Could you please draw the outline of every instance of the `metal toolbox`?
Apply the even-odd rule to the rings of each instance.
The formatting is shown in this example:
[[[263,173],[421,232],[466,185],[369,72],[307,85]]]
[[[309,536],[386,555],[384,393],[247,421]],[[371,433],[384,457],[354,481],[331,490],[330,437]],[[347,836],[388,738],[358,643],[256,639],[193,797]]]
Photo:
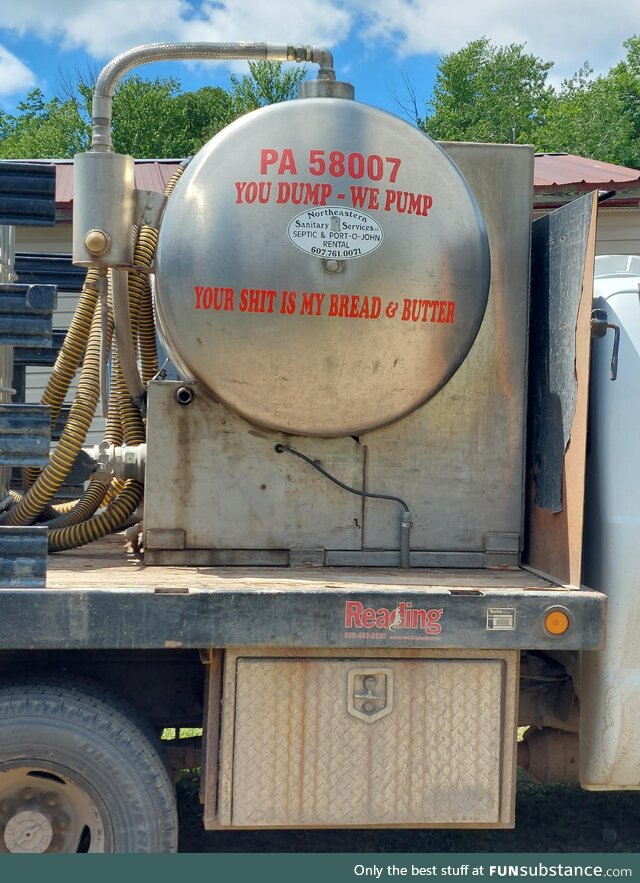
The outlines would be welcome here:
[[[206,758],[205,821],[206,827],[465,826],[509,827],[513,825],[515,768],[518,655],[515,651],[481,652],[424,650],[336,651],[254,650],[226,651],[220,704],[220,680],[210,677],[208,726],[217,727],[218,708],[222,708],[219,759]]]

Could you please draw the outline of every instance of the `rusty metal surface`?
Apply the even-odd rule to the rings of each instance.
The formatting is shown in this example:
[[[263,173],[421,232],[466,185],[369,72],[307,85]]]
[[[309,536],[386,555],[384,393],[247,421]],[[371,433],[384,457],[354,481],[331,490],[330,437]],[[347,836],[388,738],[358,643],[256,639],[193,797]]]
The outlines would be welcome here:
[[[640,192],[640,171],[570,154],[543,154],[535,157],[535,208],[547,210],[569,203],[588,192],[598,192],[606,195],[605,207],[609,209],[615,207],[626,207],[633,210],[637,209]]]
[[[54,648],[62,644],[70,648],[136,648],[230,646],[249,641],[259,646],[403,647],[521,648],[555,650],[596,649],[602,645],[605,619],[605,597],[597,592],[567,590],[525,570],[451,569],[392,570],[388,569],[253,567],[144,567],[139,557],[126,554],[121,537],[112,537],[82,549],[50,557],[46,590],[29,592],[4,592],[0,598],[0,646],[16,648]],[[439,633],[427,635],[418,621],[416,629],[392,626],[392,613],[402,602],[416,610],[442,610]],[[572,626],[564,636],[554,638],[543,630],[544,611],[559,604],[570,611]],[[488,623],[488,610],[507,608],[507,628],[496,628],[496,614]],[[366,609],[388,610],[388,621],[373,627]],[[363,607],[351,608],[348,620],[346,602],[355,602]]]
[[[581,560],[582,556],[591,334],[590,321],[593,298],[593,282],[597,208],[596,196],[592,193],[534,222],[532,273],[532,295],[538,307],[532,318],[529,381],[529,436],[527,478],[530,486],[527,507],[527,546],[524,559],[529,565],[562,581],[577,586],[582,585]]]
[[[28,594],[4,592],[0,599],[0,646],[8,648],[99,648],[224,647],[247,641],[259,646],[401,647],[520,648],[552,651],[598,649],[603,646],[606,608],[603,594],[584,591],[460,590],[376,587],[368,590],[336,588],[329,584],[314,590],[273,582],[271,589],[263,590],[248,579],[242,586],[234,581],[232,572],[221,575],[219,587],[188,591],[169,580],[155,589],[134,589],[135,569],[131,573],[115,582],[108,572],[101,573],[101,589],[66,589],[48,576],[48,588]],[[566,634],[556,638],[544,631],[544,612],[559,605],[570,612],[571,626]],[[421,618],[416,627],[390,628],[398,605],[411,605]],[[431,610],[431,617],[439,616],[440,633],[428,635],[421,623]],[[331,572],[324,570],[323,575],[330,584]],[[197,585],[199,574],[193,573],[193,584]]]
[[[590,158],[564,153],[546,153],[535,155],[534,182],[536,190],[546,187],[574,185],[593,185],[588,189],[594,189],[594,185],[605,190],[616,189],[621,183],[627,187],[640,187],[640,171]]]
[[[302,658],[264,658],[239,651],[227,654],[221,752],[219,823],[234,826],[480,825],[496,827],[512,825],[513,807],[517,653],[507,653],[477,658],[470,652],[457,659],[449,654],[377,653],[345,659],[310,654]],[[349,690],[362,691],[359,676],[375,678],[386,672],[392,696],[380,700],[391,707],[374,721],[349,714]]]
[[[535,505],[555,513],[563,510],[562,488],[564,460],[574,426],[579,383],[587,387],[589,379],[588,350],[585,364],[577,363],[577,338],[582,334],[588,341],[590,336],[589,316],[583,326],[577,325],[585,278],[593,277],[593,255],[589,255],[589,236],[595,210],[592,197],[586,196],[534,222],[532,241],[532,296],[537,308],[532,312],[531,329],[529,395],[530,417],[527,469],[533,477]],[[584,296],[591,305],[592,293],[590,285]]]

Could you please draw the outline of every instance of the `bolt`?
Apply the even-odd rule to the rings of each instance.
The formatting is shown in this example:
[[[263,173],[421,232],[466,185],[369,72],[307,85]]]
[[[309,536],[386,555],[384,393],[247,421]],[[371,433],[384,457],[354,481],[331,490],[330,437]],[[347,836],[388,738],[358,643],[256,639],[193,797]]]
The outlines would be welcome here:
[[[336,272],[339,266],[338,261],[333,259],[326,260],[326,269],[330,272]]]
[[[58,795],[54,792],[49,792],[44,795],[43,799],[45,804],[50,807],[54,807],[59,805],[60,799]]]
[[[12,808],[12,803],[9,799],[5,799],[0,802],[0,812],[4,814],[11,812]]]
[[[372,713],[375,709],[374,703],[370,702],[366,702],[365,704],[364,702],[364,711],[368,713]]]
[[[364,677],[363,683],[366,690],[370,692],[374,688],[376,683],[375,678],[371,676]]]
[[[35,797],[35,792],[33,788],[28,787],[23,789],[20,795],[21,799],[26,801],[30,801]]]
[[[108,250],[110,246],[110,237],[105,231],[98,229],[92,229],[87,232],[84,242],[86,249],[93,255],[97,257],[105,254]]]

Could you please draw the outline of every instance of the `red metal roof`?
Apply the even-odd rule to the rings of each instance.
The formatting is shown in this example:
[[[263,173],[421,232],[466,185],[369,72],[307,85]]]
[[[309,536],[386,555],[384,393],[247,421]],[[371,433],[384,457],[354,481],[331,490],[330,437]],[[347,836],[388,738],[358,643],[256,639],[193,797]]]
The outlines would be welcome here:
[[[603,207],[630,207],[637,208],[640,204],[640,171],[592,159],[563,153],[536,154],[534,165],[534,208],[547,210],[563,205],[579,196],[595,190],[608,194]]]
[[[135,185],[136,189],[162,192],[167,183],[180,164],[180,160],[135,160]],[[53,161],[56,166],[56,203],[59,209],[70,208],[73,198],[73,161]]]
[[[549,153],[551,154],[536,154],[534,166],[534,187],[536,191],[546,188],[565,188],[570,187],[591,189],[616,189],[621,183],[628,187],[640,187],[640,171],[612,164],[570,154]]]
[[[607,201],[606,205],[638,205],[640,198],[640,170],[633,169],[570,154],[558,153],[536,154],[534,165],[534,203],[536,207],[549,207],[566,202],[580,194],[594,190],[616,191],[614,199]],[[162,191],[180,163],[178,159],[156,160],[141,159],[135,161],[135,187],[141,190]],[[53,160],[56,166],[56,204],[60,216],[64,216],[71,208],[73,197],[73,160]]]

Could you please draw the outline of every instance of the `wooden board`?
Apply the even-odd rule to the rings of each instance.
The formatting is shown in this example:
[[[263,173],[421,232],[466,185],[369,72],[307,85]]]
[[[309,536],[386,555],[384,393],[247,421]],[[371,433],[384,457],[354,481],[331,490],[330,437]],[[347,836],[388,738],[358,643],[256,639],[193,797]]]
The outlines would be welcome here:
[[[529,423],[527,472],[528,480],[525,563],[563,583],[579,586],[581,579],[582,543],[590,347],[590,319],[592,304],[596,225],[597,196],[594,192],[534,222],[532,256],[532,313],[530,347]]]

